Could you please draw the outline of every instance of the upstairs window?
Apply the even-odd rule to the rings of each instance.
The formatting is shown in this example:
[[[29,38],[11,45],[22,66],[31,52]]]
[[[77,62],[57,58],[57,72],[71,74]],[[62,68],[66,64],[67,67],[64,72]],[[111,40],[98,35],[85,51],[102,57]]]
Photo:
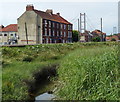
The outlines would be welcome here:
[[[44,20],[45,27],[47,27],[47,20]]]
[[[51,21],[49,21],[49,27],[51,27]]]
[[[7,36],[7,34],[4,34],[4,36]]]
[[[57,23],[57,28],[59,28],[59,23]]]
[[[66,25],[64,23],[64,29],[66,29]]]
[[[55,27],[55,23],[53,21],[53,29]]]
[[[59,25],[61,26],[61,29],[63,29],[63,24]]]

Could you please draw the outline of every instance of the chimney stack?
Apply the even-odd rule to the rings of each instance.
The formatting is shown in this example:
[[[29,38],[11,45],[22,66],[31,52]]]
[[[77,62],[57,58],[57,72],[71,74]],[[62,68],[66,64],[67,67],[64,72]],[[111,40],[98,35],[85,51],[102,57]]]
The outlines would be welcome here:
[[[26,7],[26,11],[33,11],[34,10],[34,6],[32,5],[27,5]]]
[[[57,15],[60,16],[60,13],[58,11]]]
[[[53,14],[53,10],[52,9],[48,9],[47,8],[46,13]]]
[[[5,27],[2,25],[0,25],[0,29],[3,29]]]

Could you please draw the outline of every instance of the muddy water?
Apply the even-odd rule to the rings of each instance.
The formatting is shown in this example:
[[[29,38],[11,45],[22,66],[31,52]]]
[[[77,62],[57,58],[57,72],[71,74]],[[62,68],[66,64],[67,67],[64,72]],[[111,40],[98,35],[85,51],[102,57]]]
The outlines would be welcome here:
[[[56,72],[57,65],[51,65],[53,66],[46,67],[39,71],[36,72],[36,74],[35,72],[33,76],[35,80],[34,80],[29,84],[28,85],[29,100],[35,100],[33,101],[42,100],[52,100],[55,96],[53,94],[56,88],[56,84],[57,86],[56,82],[58,81],[55,81],[57,77],[57,70]],[[53,79],[54,77],[54,81]]]
[[[44,93],[40,95],[35,98],[35,102],[38,102],[38,100],[53,100],[55,97],[55,95],[46,93]]]

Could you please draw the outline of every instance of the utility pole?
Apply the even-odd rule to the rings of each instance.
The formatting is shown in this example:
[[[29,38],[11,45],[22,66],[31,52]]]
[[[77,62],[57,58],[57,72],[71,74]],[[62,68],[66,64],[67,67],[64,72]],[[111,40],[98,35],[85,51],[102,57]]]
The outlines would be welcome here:
[[[78,42],[80,39],[80,34],[79,23],[79,18],[78,20]]]
[[[101,41],[103,41],[103,37],[102,30],[102,17],[101,19],[101,34],[102,38]]]
[[[26,37],[27,45],[28,43],[28,39],[27,30],[27,26],[25,21],[25,27]]]

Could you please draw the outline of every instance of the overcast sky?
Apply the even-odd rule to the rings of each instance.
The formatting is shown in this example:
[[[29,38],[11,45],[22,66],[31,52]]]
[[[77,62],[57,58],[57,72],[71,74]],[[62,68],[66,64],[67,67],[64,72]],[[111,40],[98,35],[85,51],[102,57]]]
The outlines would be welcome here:
[[[73,23],[73,29],[78,29],[77,26],[77,20],[79,17],[80,13],[86,13],[87,17],[86,16],[87,22],[87,30],[89,30],[91,31],[95,29],[100,29],[100,18],[103,18],[103,31],[107,33],[107,34],[111,34],[113,31],[113,27],[117,27],[118,25],[118,0],[84,0],[84,2],[82,2],[82,0],[78,2],[78,0],[66,0],[66,2],[62,2],[65,0],[61,0],[58,2],[54,0],[44,0],[44,2],[41,0],[16,0],[9,0],[9,3],[8,0],[1,0],[0,3],[0,24],[7,25],[12,24],[16,24],[17,22],[17,18],[23,14],[25,10],[27,4],[33,4],[35,9],[41,10],[44,11],[47,9],[53,9],[53,13],[55,13],[59,12],[61,16],[68,20],[69,22]],[[103,2],[100,2],[101,1]],[[104,2],[105,1],[107,2]]]

